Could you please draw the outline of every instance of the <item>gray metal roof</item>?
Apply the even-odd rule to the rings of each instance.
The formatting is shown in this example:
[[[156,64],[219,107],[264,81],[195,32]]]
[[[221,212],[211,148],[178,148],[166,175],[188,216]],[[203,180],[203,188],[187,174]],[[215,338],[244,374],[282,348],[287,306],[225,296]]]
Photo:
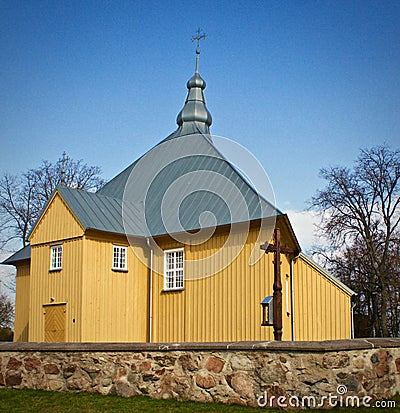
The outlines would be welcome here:
[[[151,163],[157,168],[148,170],[145,166],[149,161],[145,158],[135,168],[126,186],[125,199],[129,200],[140,178],[140,188],[146,191],[146,196],[144,200],[146,225],[151,235],[158,235],[198,229],[202,226],[217,226],[249,221],[279,215],[279,211],[258,195],[229,162],[220,155],[208,137],[201,135],[190,135],[177,138],[171,141],[167,141],[153,150]],[[203,221],[201,226],[199,220],[203,213]],[[204,215],[205,210],[214,216],[208,215]]]
[[[214,145],[209,130],[212,121],[211,116],[206,107],[203,92],[206,84],[197,71],[196,65],[196,74],[187,82],[188,94],[184,106],[177,118],[178,127],[176,131],[168,136],[118,175],[96,193],[88,192],[61,186],[57,190],[84,228],[114,233],[145,237],[175,233],[278,216],[282,213],[258,194],[242,175],[224,158]]]
[[[184,106],[179,113],[176,120],[178,127],[177,129],[156,146],[164,142],[178,137],[196,134],[210,136],[210,132],[209,128],[212,123],[212,117],[206,106],[203,90],[207,85],[198,72],[198,64],[196,64],[196,72],[187,83],[188,91]],[[132,170],[140,159],[130,165],[123,171],[98,191],[98,194],[119,198],[123,198],[123,194],[126,182]]]
[[[62,186],[59,186],[57,190],[76,216],[79,221],[85,229],[93,229],[113,233],[124,234],[124,227],[122,217],[122,200],[117,198],[113,198],[94,193]],[[143,231],[139,224],[139,214],[137,208],[133,205],[129,203],[125,203],[125,208],[127,208],[131,217],[136,217],[131,226],[134,231],[131,235],[140,235]]]
[[[98,195],[104,195],[110,197],[122,199],[125,187],[126,181],[128,180],[129,176],[136,164],[140,159],[135,161],[110,181],[106,184],[99,190],[97,192]]]
[[[259,195],[253,187],[229,161],[225,159],[213,144],[209,129],[212,122],[211,114],[206,107],[203,91],[207,85],[198,72],[198,59],[195,74],[187,83],[188,93],[185,103],[177,118],[178,129],[119,174],[96,193],[60,186],[57,190],[84,228],[113,233],[140,236],[155,236],[199,229],[206,227],[218,226],[280,216],[285,217],[276,207]],[[320,270],[328,278],[351,296],[355,293],[301,252],[299,256]],[[27,246],[6,259],[2,264],[13,264],[30,258],[31,247]],[[295,242],[300,250],[296,237],[292,231]],[[267,296],[262,303],[272,298]]]
[[[132,234],[139,229],[142,236],[152,236],[173,233],[254,220],[276,216],[283,214],[254,190],[254,189],[217,149],[214,145],[209,130],[212,120],[206,107],[203,93],[206,84],[197,71],[187,84],[188,95],[183,108],[177,117],[178,129],[128,167],[96,193],[100,195],[123,200],[122,214],[126,232]],[[130,205],[135,205],[134,215],[129,217]],[[127,222],[137,223],[131,227]]]
[[[26,260],[29,260],[31,255],[31,248],[29,244],[28,246],[24,247],[12,255],[2,262],[0,263],[3,264],[12,265],[12,264]]]
[[[220,154],[213,144],[210,135],[192,134],[181,136],[167,137],[115,178],[106,187],[95,193],[59,186],[58,191],[74,213],[84,228],[144,237],[161,235],[244,222],[277,216],[282,214],[277,208],[261,197],[233,166]]]
[[[168,137],[115,178],[104,188],[96,194],[100,195],[111,194],[123,199],[123,205],[135,204],[140,215],[141,227],[145,229],[144,236],[152,236],[198,229],[202,227],[231,224],[276,216],[283,214],[259,195],[234,167],[222,156],[213,144],[210,135],[193,134],[181,136]],[[205,210],[210,212],[214,217],[204,215]],[[124,220],[128,216],[124,208]],[[202,216],[203,220],[201,225],[198,218]],[[134,232],[132,227],[129,233]]]

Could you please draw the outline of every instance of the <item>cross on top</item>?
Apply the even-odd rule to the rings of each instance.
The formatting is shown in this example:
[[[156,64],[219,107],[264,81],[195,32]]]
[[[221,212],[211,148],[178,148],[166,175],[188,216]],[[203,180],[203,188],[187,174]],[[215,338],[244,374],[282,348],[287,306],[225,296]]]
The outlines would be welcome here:
[[[201,30],[203,29],[198,28],[197,33],[196,31],[196,36],[194,36],[191,38],[192,42],[197,41],[197,43],[196,54],[200,54],[200,41],[206,38],[208,36]]]

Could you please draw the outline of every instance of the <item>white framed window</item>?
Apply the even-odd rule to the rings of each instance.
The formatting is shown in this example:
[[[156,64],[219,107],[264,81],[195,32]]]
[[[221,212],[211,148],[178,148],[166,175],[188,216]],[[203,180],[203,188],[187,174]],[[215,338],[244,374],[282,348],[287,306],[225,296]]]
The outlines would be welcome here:
[[[62,268],[62,245],[56,245],[51,247],[50,252],[50,270],[61,270]]]
[[[289,295],[290,289],[290,277],[287,273],[286,275],[286,281],[285,285],[286,295],[286,312],[289,317],[290,314],[290,293]]]
[[[184,248],[169,250],[164,251],[164,290],[182,290],[184,287]]]
[[[113,248],[113,260],[112,269],[115,270],[123,271],[127,271],[127,247],[125,246],[120,246],[114,245]]]

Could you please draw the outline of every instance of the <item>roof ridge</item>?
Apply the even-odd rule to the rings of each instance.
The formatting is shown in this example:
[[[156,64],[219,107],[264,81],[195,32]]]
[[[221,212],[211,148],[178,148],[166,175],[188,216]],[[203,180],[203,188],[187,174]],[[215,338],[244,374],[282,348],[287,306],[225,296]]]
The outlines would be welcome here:
[[[87,189],[69,187],[67,186],[59,186],[61,187],[57,189],[59,189],[71,191],[76,191],[87,194],[90,196],[97,196],[112,199],[119,201],[120,201],[120,199],[115,197],[112,197],[108,195],[104,195],[100,193],[99,192],[99,191],[94,192],[86,190]]]
[[[298,256],[298,257],[303,259],[307,262],[312,266],[313,266],[323,273],[323,274],[335,284],[350,295],[356,295],[358,294],[351,289],[351,288],[344,284],[341,280],[325,269],[320,265],[312,258],[306,254],[302,252],[300,252]]]
[[[212,140],[209,140],[210,145],[212,146],[221,157],[241,178],[256,195],[264,201],[270,206],[278,212],[280,216],[285,214],[280,210],[262,195],[256,189],[246,178],[234,164],[225,157],[221,151],[217,148]]]
[[[126,234],[123,217],[123,204],[128,204],[135,217],[140,217],[140,209],[132,202],[127,202],[122,199],[92,192],[76,188],[66,187],[59,188],[59,193],[68,206],[73,212],[85,230],[90,229],[98,230],[111,233]],[[142,234],[139,219],[135,228],[135,232],[128,235],[141,236]]]

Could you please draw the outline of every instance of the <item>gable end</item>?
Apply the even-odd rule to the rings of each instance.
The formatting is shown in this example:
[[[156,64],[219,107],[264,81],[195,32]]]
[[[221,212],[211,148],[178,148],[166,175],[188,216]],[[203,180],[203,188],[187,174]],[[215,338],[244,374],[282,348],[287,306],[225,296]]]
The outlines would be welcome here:
[[[40,217],[30,233],[29,238],[30,244],[34,245],[82,236],[84,232],[84,228],[68,205],[61,196],[58,191],[56,191],[45,207]]]

